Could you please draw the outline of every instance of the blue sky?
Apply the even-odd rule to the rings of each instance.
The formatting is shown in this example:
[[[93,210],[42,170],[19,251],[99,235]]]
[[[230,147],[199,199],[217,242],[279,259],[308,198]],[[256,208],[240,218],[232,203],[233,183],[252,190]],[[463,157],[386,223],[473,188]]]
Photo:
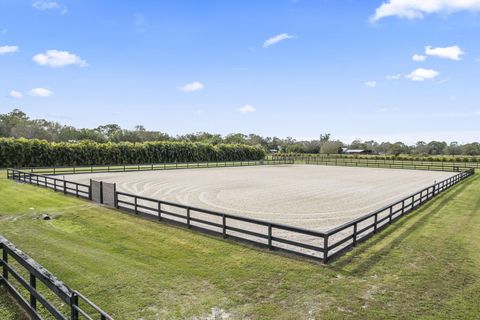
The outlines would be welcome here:
[[[428,2],[409,0],[231,0],[100,1],[86,0],[0,0],[0,114],[19,107],[33,117],[44,118],[81,127],[95,127],[101,124],[116,123],[129,129],[140,123],[149,129],[175,134],[204,131],[224,134],[238,132],[284,137],[315,138],[324,131],[348,142],[356,138],[412,142],[435,139],[464,142],[480,140],[480,0],[432,0]]]

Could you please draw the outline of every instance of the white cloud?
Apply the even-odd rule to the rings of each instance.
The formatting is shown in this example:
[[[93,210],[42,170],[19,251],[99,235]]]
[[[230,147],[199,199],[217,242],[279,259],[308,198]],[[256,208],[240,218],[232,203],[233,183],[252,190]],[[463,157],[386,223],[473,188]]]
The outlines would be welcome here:
[[[81,67],[87,66],[87,62],[76,55],[67,51],[52,50],[47,50],[45,53],[41,53],[36,55],[32,58],[36,63],[43,66],[58,67],[64,67],[68,65],[78,65]]]
[[[277,35],[270,38],[263,42],[263,48],[267,48],[278,43],[279,42],[289,39],[294,38],[294,36],[287,33],[284,33]]]
[[[11,46],[7,45],[5,46],[1,46],[0,49],[0,55],[5,54],[18,52],[19,48],[18,46]]]
[[[186,92],[192,92],[199,91],[203,90],[205,86],[200,82],[197,81],[187,84],[180,88],[181,91]]]
[[[436,71],[431,69],[418,68],[407,75],[405,77],[412,80],[413,81],[422,81],[432,79],[438,76],[439,72]]]
[[[237,111],[244,114],[247,113],[252,113],[256,111],[255,108],[250,105],[246,104],[248,105],[246,105],[241,108],[237,109]]]
[[[425,49],[425,54],[432,56],[436,56],[436,57],[454,60],[461,60],[461,56],[465,54],[465,52],[458,46],[444,47],[434,48],[431,46],[426,46]]]
[[[15,90],[11,90],[9,94],[10,97],[14,98],[19,99],[23,97],[23,94],[20,92]]]
[[[51,1],[39,0],[32,3],[33,7],[38,10],[60,10],[61,14],[66,14],[68,10],[66,6],[62,5],[55,1]]]
[[[370,87],[368,88],[373,88],[377,86],[377,82],[375,81],[367,81],[366,83],[365,81],[365,86]]]
[[[427,57],[422,55],[415,54],[412,56],[412,60],[415,61],[420,62],[425,61]]]
[[[43,88],[35,88],[31,90],[30,89],[29,94],[30,96],[39,97],[48,97],[54,94],[53,93],[53,92],[47,89]]]
[[[385,78],[388,80],[399,80],[401,78],[401,74],[396,74],[394,75],[387,75]]]
[[[447,14],[460,11],[480,11],[480,0],[388,0],[387,2],[383,2],[375,11],[374,15],[369,19],[374,22],[386,17],[394,16],[402,18],[413,19],[422,19],[426,14],[439,13],[447,13]]]

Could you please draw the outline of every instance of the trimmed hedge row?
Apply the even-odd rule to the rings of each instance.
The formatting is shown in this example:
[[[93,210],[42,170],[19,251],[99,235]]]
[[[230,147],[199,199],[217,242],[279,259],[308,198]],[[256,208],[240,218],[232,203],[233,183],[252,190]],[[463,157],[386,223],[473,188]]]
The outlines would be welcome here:
[[[254,146],[231,144],[222,144],[214,145],[202,143],[182,142],[156,142],[134,143],[125,142],[119,143],[100,143],[90,142],[68,143],[50,143],[43,140],[29,139],[0,138],[0,167],[55,166],[101,165],[112,164],[136,164],[184,162],[259,160],[265,158],[265,151],[259,146]]]

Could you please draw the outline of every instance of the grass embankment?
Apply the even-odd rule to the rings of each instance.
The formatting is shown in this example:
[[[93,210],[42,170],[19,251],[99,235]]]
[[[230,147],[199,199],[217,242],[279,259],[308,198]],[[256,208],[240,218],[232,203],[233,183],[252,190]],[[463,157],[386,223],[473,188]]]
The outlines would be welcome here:
[[[397,318],[456,319],[474,319],[480,314],[480,199],[480,176],[476,175],[400,221],[390,228],[366,241],[346,255],[326,266],[297,258],[284,256],[187,230],[155,223],[117,212],[113,210],[37,187],[20,184],[0,179],[0,232],[73,288],[85,294],[117,319],[149,319],[206,317],[215,314],[229,314],[232,318],[271,319],[335,319],[342,318],[373,319]],[[47,221],[37,219],[43,212],[55,216],[55,220]]]

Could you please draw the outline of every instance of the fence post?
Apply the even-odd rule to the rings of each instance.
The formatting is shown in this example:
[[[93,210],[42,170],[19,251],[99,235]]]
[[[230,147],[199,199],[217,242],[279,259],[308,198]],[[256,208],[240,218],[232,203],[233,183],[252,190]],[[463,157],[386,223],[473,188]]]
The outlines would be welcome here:
[[[328,258],[329,260],[328,253],[328,238],[329,238],[328,234],[326,235],[324,235],[323,254],[323,258],[322,260],[324,264],[328,263]]]
[[[9,276],[7,267],[8,261],[8,254],[7,250],[2,243],[2,270],[3,268],[2,275],[3,279],[6,281],[8,280],[8,276]]]
[[[114,203],[114,207],[118,209],[119,208],[118,201],[118,194],[116,190],[116,183],[113,184],[113,189]]]
[[[378,217],[378,213],[375,213],[374,218],[374,231],[373,231],[375,235],[377,232],[377,225]]]
[[[273,250],[272,243],[272,226],[270,223],[268,226],[268,246],[270,250]]]
[[[30,295],[30,305],[35,311],[37,307],[36,301],[37,301],[35,297],[31,292]],[[36,289],[36,280],[35,276],[31,273],[30,274],[30,286],[34,289]]]
[[[353,227],[354,227],[353,232],[353,246],[355,247],[357,243],[357,223],[355,223]]]
[[[137,201],[137,197],[135,195],[134,197],[134,210],[135,214],[138,214],[138,210],[137,205],[138,205]]]
[[[393,208],[393,206],[390,206],[389,215],[389,224],[393,223],[392,222]]]
[[[190,208],[187,208],[187,228],[190,229],[191,229],[191,215]]]
[[[223,237],[223,238],[227,238],[226,229],[226,217],[224,214],[222,217],[223,231],[222,229]]]
[[[90,179],[89,190],[88,189],[89,193],[89,200],[92,200],[92,179]]]
[[[66,187],[67,183],[65,179],[63,182],[64,195],[65,194],[67,194],[67,185]]]
[[[104,201],[103,196],[103,181],[100,181],[100,203],[102,204],[104,203],[103,199]]]
[[[78,306],[78,295],[74,292],[73,292],[71,297],[70,298],[71,317],[71,320],[77,320],[79,319],[79,315],[78,310],[74,307],[77,306]]]

